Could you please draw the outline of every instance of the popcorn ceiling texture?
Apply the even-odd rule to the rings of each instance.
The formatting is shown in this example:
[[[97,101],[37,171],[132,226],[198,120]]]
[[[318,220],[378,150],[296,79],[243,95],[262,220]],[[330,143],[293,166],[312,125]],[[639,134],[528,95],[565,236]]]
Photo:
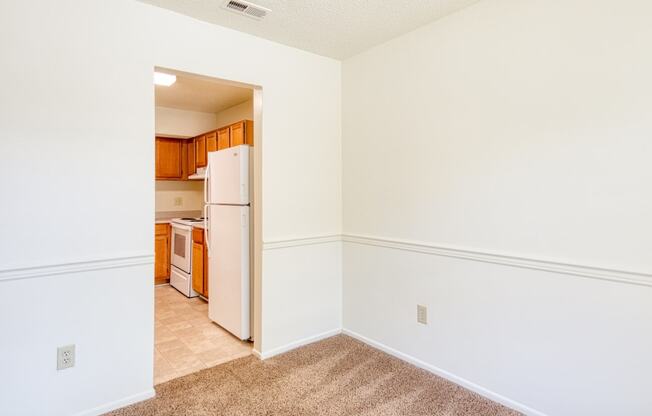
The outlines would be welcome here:
[[[289,352],[264,361],[251,356],[233,361],[156,386],[157,397],[113,412],[108,416],[148,416],[261,415],[343,416],[347,415],[374,416],[392,415],[469,416],[515,416],[521,414],[480,396],[448,381],[381,352],[347,336],[340,335]]]
[[[250,0],[250,2],[271,9],[271,13],[261,21],[256,20],[236,14],[223,8],[226,0],[189,1],[183,0],[140,0],[147,3],[178,12],[199,19],[275,41],[287,45],[338,59],[347,58],[477,2],[478,0],[330,0],[305,0],[297,1],[275,0]]]

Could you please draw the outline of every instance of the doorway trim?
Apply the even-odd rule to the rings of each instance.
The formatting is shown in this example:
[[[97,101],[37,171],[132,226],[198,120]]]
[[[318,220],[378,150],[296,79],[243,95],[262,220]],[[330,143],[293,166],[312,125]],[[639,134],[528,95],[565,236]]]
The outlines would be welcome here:
[[[254,181],[253,194],[253,284],[251,314],[253,321],[253,354],[260,359],[263,344],[262,317],[262,260],[263,242],[262,235],[263,229],[262,225],[263,217],[262,213],[263,201],[262,183],[263,147],[262,127],[263,119],[263,86],[238,81],[230,80],[214,76],[199,74],[156,65],[153,68],[153,72],[158,70],[184,77],[199,79],[252,90],[253,97],[254,144],[253,148],[254,158],[253,181]],[[154,327],[154,320],[151,325]]]

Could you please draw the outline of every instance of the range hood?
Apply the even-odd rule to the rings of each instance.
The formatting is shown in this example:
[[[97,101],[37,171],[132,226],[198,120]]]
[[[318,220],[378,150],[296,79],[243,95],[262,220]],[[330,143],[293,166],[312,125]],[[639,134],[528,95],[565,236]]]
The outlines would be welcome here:
[[[205,178],[206,169],[205,167],[203,168],[197,168],[196,172],[193,174],[188,176],[188,179],[191,180],[204,180]]]

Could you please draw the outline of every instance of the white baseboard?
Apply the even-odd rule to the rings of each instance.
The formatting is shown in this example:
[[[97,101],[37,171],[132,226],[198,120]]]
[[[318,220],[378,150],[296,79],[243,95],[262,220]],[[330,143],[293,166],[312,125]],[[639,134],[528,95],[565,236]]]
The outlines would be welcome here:
[[[343,328],[342,333],[358,340],[397,358],[437,375],[476,393],[493,401],[530,416],[547,416],[541,412],[491,391],[483,387],[440,368],[436,367],[416,358],[352,331]]]
[[[312,336],[301,339],[273,349],[269,351],[261,352],[254,350],[254,355],[263,360],[264,360],[283,353],[297,348],[303,346],[328,338],[342,333],[341,327],[333,330],[328,331]]]
[[[98,416],[111,411],[133,404],[155,397],[155,391],[153,388],[151,389],[135,395],[130,396],[108,403],[99,406],[94,408],[77,413],[75,416]]]

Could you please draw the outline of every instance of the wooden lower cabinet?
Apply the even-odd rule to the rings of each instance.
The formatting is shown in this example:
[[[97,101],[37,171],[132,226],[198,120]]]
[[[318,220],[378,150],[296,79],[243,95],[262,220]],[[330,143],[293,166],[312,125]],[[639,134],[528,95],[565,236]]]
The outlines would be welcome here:
[[[171,232],[169,224],[155,224],[155,284],[161,284],[169,282],[170,270],[170,243],[171,239],[170,232]]]
[[[209,284],[208,279],[209,281],[208,266],[209,265],[207,245],[205,244],[204,243],[203,250],[204,248],[203,257],[203,276],[204,290],[203,295],[207,300],[209,296]]]
[[[197,293],[204,294],[203,273],[203,244],[197,243],[193,241],[192,246],[192,287]]]
[[[207,299],[208,299],[208,262],[207,249],[204,243],[204,229],[200,228],[193,228],[192,233],[192,286],[195,291]]]

